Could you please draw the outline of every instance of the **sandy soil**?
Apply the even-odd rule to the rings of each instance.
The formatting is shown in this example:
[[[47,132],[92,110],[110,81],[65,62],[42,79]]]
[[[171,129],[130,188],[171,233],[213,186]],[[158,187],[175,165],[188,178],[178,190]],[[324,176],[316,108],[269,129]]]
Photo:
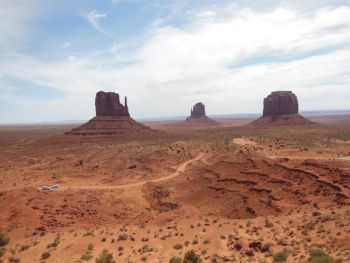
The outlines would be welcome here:
[[[321,124],[310,127],[274,127],[254,128],[240,125],[231,120],[220,128],[194,129],[170,129],[158,123],[153,126],[167,132],[168,136],[160,138],[119,139],[115,137],[66,137],[61,135],[72,126],[0,127],[0,232],[10,239],[8,244],[0,245],[0,262],[93,262],[105,248],[112,253],[116,262],[169,262],[173,256],[183,257],[186,252],[193,249],[204,262],[273,262],[279,255],[287,256],[286,262],[309,262],[311,249],[318,248],[338,262],[350,262],[350,148],[350,123],[347,119],[342,122],[324,117]],[[60,189],[49,191],[40,190],[43,184],[60,184]]]

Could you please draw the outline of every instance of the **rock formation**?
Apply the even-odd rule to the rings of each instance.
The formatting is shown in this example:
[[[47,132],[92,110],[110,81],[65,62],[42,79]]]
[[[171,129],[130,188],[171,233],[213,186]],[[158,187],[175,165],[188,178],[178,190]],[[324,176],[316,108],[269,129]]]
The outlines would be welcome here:
[[[127,98],[125,96],[125,101],[124,105],[121,104],[119,98],[119,94],[112,92],[108,92],[98,91],[95,98],[96,116],[130,116],[128,110],[127,102]]]
[[[206,116],[205,105],[201,102],[198,103],[197,102],[191,110],[191,115],[183,122],[179,124],[181,126],[182,123],[182,126],[218,126],[221,124],[217,122]]]
[[[192,108],[191,111],[191,115],[189,115],[193,118],[200,118],[206,115],[205,110],[205,105],[201,102],[194,104],[193,110]]]
[[[96,95],[95,100],[96,116],[86,123],[79,127],[75,128],[66,134],[81,135],[118,135],[123,137],[138,134],[142,134],[146,133],[153,132],[150,128],[137,122],[131,118],[129,113],[126,96],[124,105],[120,103],[119,94],[112,92],[107,92],[99,91]]]
[[[267,125],[271,124],[282,125],[295,125],[312,124],[312,122],[302,116],[298,114],[299,109],[298,100],[296,95],[290,91],[277,91],[272,93],[264,99],[263,116],[251,124],[256,125]]]
[[[272,92],[269,96],[264,99],[264,103],[263,116],[273,116],[293,114],[298,114],[298,100],[295,94],[294,94],[290,91],[278,91],[276,92]]]

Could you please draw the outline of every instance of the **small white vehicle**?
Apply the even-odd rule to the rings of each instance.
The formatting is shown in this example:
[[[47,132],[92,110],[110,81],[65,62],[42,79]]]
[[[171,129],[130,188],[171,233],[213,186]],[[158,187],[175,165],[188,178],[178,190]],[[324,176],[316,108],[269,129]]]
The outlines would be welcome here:
[[[53,184],[51,187],[51,189],[59,189],[59,184]]]
[[[51,190],[51,187],[47,185],[43,185],[42,188],[42,190]]]

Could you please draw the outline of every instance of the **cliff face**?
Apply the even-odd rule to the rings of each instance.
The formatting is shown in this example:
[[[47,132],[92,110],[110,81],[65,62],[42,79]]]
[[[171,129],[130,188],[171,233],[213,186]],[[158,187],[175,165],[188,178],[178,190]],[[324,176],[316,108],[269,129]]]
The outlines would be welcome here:
[[[171,126],[188,127],[192,127],[211,126],[220,126],[221,124],[217,122],[206,116],[205,105],[201,102],[199,102],[195,104],[191,110],[191,115],[183,122],[178,123]]]
[[[96,95],[95,100],[96,116],[130,116],[128,110],[127,102],[127,98],[125,96],[125,105],[121,104],[119,98],[119,94],[112,92],[108,92],[99,91]]]
[[[203,103],[199,102],[194,105],[193,109],[191,109],[191,117],[194,118],[200,118],[206,115],[205,110],[205,105]]]
[[[95,98],[96,117],[93,118],[86,123],[74,129],[67,133],[73,135],[115,135],[121,138],[152,136],[156,135],[157,133],[146,126],[137,122],[130,117],[126,97],[124,105],[120,103],[119,94],[112,92],[108,92],[98,91]]]
[[[272,93],[264,99],[263,116],[251,123],[252,125],[259,126],[282,125],[308,125],[313,124],[311,121],[298,114],[299,109],[298,100],[296,95],[290,91],[277,91]]]
[[[264,103],[263,116],[276,116],[281,115],[298,114],[298,100],[295,94],[294,94],[290,91],[278,91],[276,92],[272,92],[269,96],[264,99]]]

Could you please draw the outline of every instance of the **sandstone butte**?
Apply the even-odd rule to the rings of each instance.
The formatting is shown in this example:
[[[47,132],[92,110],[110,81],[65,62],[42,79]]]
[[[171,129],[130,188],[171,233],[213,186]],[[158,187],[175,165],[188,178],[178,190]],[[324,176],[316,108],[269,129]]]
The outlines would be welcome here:
[[[207,116],[206,117],[205,105],[201,102],[199,102],[195,104],[191,110],[191,113],[189,117],[183,122],[181,123],[185,126],[218,126],[221,124],[220,123],[215,121]]]
[[[263,116],[252,123],[254,125],[307,125],[314,123],[299,114],[299,107],[298,100],[296,95],[290,91],[277,91],[273,92],[264,99]]]
[[[139,123],[130,117],[129,111],[127,103],[127,98],[125,97],[124,101],[124,105],[120,102],[119,93],[109,92],[100,91],[96,93],[95,102],[96,116],[90,120],[86,123],[78,127],[73,129],[66,134],[77,135],[118,135],[125,136],[133,134],[140,134],[152,131],[149,127]]]

